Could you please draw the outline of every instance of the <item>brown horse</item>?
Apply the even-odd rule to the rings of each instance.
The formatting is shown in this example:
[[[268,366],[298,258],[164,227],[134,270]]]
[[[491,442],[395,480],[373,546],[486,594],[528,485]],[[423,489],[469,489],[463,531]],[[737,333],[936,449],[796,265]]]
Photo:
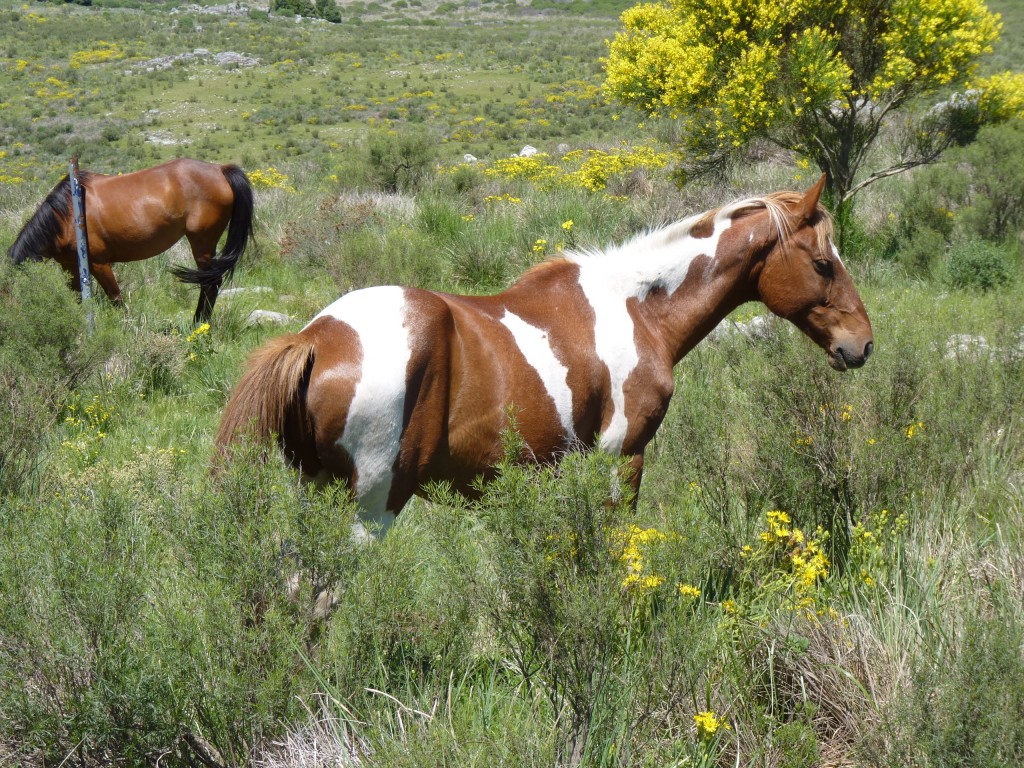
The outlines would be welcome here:
[[[446,481],[465,493],[501,459],[503,434],[512,412],[530,460],[551,461],[574,446],[594,446],[627,458],[633,490],[639,489],[644,451],[664,417],[674,388],[673,367],[735,307],[755,299],[791,322],[825,350],[832,367],[841,371],[863,365],[874,347],[871,326],[863,304],[833,244],[831,218],[818,204],[824,178],[805,194],[783,192],[740,201],[669,226],[602,253],[570,253],[532,268],[508,289],[496,296],[460,296],[413,288],[379,287],[350,292],[326,308],[300,332],[274,339],[254,353],[224,412],[216,442],[221,452],[246,431],[265,441],[276,435],[288,460],[311,479],[347,479],[365,520],[387,528],[413,494],[432,481]]]
[[[86,223],[90,271],[112,302],[121,304],[121,293],[110,264],[151,258],[169,249],[184,236],[188,240],[197,268],[174,267],[171,272],[182,281],[200,286],[200,296],[194,318],[196,322],[210,318],[224,276],[230,276],[253,234],[253,194],[248,178],[238,166],[213,164],[191,159],[177,159],[155,167],[116,177],[83,171],[78,175],[86,196]],[[31,259],[53,258],[59,262],[77,286],[78,264],[68,176],[63,177],[20,231],[8,254],[16,264]],[[226,228],[228,235],[219,258],[216,254],[217,244]]]

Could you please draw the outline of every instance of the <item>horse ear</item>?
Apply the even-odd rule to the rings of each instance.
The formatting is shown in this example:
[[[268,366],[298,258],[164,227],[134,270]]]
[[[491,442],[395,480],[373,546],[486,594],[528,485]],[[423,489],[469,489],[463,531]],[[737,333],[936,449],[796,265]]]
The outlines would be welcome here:
[[[826,174],[823,173],[818,182],[807,191],[804,195],[798,206],[797,212],[800,220],[807,223],[813,219],[817,211],[817,206],[826,183]]]

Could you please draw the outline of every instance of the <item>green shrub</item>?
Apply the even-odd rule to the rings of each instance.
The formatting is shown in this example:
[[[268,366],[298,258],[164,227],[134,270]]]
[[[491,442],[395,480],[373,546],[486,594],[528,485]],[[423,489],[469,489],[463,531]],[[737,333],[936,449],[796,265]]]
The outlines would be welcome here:
[[[956,240],[1002,242],[1014,236],[1024,224],[1024,180],[1018,170],[1024,163],[1024,121],[1016,120],[1006,124],[987,126],[980,131],[976,141],[951,153],[946,162],[918,171],[903,193],[896,229],[898,247],[911,250],[904,259],[913,267],[921,266],[922,246],[931,244],[939,234],[948,242]],[[925,238],[923,243],[914,242],[920,237]]]
[[[51,484],[46,499],[29,504],[11,500],[2,507],[5,534],[0,545],[0,587],[4,592],[0,623],[0,721],[27,755],[35,753],[58,762],[74,752],[83,764],[132,765],[152,759],[175,741],[181,712],[174,708],[171,684],[153,641],[155,584],[161,568],[158,558],[160,533],[154,515],[164,480],[172,470],[168,455],[150,454],[116,468],[104,463],[80,473],[62,472],[58,482]]]
[[[926,278],[931,275],[936,265],[941,264],[948,247],[947,237],[940,231],[922,226],[913,231],[905,242],[900,252],[900,260],[907,269],[908,273],[915,277]]]
[[[74,388],[98,368],[109,339],[103,332],[87,338],[85,313],[67,283],[62,271],[53,263],[28,263],[17,269],[4,259],[0,266],[0,383],[0,496],[16,493],[33,482],[48,443],[48,433],[56,422],[62,407]]]
[[[952,643],[934,657],[923,654],[917,659],[909,682],[886,715],[881,729],[869,735],[863,748],[869,764],[888,767],[930,765],[940,767],[999,768],[1024,762],[1024,663],[1020,650],[1024,641],[1024,627],[1012,613],[997,609],[995,616],[972,614],[955,635],[951,634]]]
[[[983,241],[972,241],[955,244],[951,250],[946,270],[946,280],[952,287],[978,289],[985,291],[1006,285],[1012,280],[1015,259],[1009,247]]]
[[[398,131],[377,130],[370,133],[367,141],[368,161],[375,174],[378,185],[383,191],[390,193],[415,191],[433,165],[437,153],[436,140],[426,129],[403,128]]]
[[[1024,176],[1019,171],[1024,165],[1024,120],[1019,119],[1007,123],[989,126],[981,130],[976,141],[956,154],[957,170],[962,173],[966,167],[969,194],[966,198],[966,204],[960,215],[964,232],[996,243],[1017,235],[1024,226]]]
[[[545,697],[557,725],[558,764],[577,765],[583,760],[596,761],[611,742],[632,730],[631,708],[636,678],[623,679],[630,652],[641,644],[639,627],[632,627],[633,595],[640,603],[650,598],[641,579],[635,593],[626,588],[631,571],[624,564],[625,551],[636,545],[618,507],[607,503],[614,460],[601,454],[569,454],[557,468],[537,468],[506,459],[480,501],[475,503],[440,493],[443,509],[435,518],[454,583],[463,584],[464,596],[476,613],[486,617],[501,654],[529,686]],[[483,539],[477,554],[459,542],[470,530]],[[519,457],[523,445],[512,437],[506,443],[506,455]]]

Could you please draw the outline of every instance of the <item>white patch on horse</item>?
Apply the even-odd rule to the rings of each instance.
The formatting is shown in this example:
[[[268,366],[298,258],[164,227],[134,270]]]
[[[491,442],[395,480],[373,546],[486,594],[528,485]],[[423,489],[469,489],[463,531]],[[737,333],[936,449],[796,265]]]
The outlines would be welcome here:
[[[837,248],[829,237],[829,243],[831,247],[832,252],[836,260],[841,264],[843,263]]]
[[[634,338],[634,324],[627,309],[627,300],[631,298],[642,300],[654,289],[662,287],[670,296],[682,285],[694,260],[701,255],[714,259],[722,233],[731,226],[731,215],[736,208],[731,206],[718,212],[713,220],[714,228],[710,236],[697,238],[689,233],[700,218],[695,216],[657,232],[640,237],[604,253],[567,254],[565,258],[579,265],[579,283],[595,314],[594,332],[596,353],[609,370],[613,412],[607,424],[602,425],[600,447],[609,453],[620,454],[628,433],[629,426],[625,411],[624,384],[640,360]],[[705,279],[710,278],[714,268],[706,270]]]
[[[374,514],[367,513],[361,510],[358,519],[353,522],[351,532],[351,540],[358,544],[366,544],[384,537],[397,518],[396,514],[387,510]]]
[[[411,356],[409,332],[405,325],[406,307],[404,288],[387,286],[364,289],[347,294],[323,310],[320,315],[330,315],[348,324],[358,335],[362,351],[361,373],[349,410],[344,430],[339,443],[352,458],[356,472],[353,490],[363,521],[380,525],[385,529],[395,520],[386,507],[393,479],[393,468],[399,454],[403,424],[407,366]]]
[[[500,322],[510,330],[517,345],[528,363],[537,373],[554,405],[564,432],[566,446],[576,442],[573,420],[572,392],[568,385],[568,368],[559,361],[551,347],[547,333],[541,329],[531,325],[513,313],[506,311]]]
[[[609,370],[610,380],[610,394],[614,408],[608,423],[602,425],[600,443],[602,449],[613,454],[620,454],[627,434],[628,422],[625,412],[624,383],[639,361],[634,338],[634,324],[627,310],[626,297],[618,290],[621,286],[600,268],[598,261],[586,260],[580,264],[579,283],[595,314],[594,328],[595,352]]]

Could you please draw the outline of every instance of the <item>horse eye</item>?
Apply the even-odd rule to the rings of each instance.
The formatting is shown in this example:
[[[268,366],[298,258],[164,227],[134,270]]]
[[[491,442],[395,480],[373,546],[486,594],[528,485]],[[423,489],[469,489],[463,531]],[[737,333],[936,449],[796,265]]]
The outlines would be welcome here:
[[[834,275],[834,267],[832,261],[828,260],[815,260],[813,263],[815,271],[822,276],[828,278],[832,278]]]

